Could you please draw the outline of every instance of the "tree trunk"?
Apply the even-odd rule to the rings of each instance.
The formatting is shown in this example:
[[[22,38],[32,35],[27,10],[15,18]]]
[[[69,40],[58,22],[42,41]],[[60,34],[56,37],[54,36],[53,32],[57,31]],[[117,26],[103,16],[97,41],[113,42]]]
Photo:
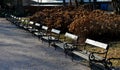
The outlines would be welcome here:
[[[69,0],[69,5],[72,6],[72,2],[73,1]]]
[[[63,6],[66,6],[66,0],[63,0]]]
[[[93,1],[89,0],[89,10],[93,10],[93,7],[92,2]]]
[[[84,2],[84,0],[80,0],[80,4],[83,4]]]
[[[98,1],[94,0],[93,1],[93,9],[96,9],[96,2]]]
[[[75,1],[75,6],[78,7],[78,1],[77,0],[73,0]]]
[[[112,0],[113,7],[115,11],[116,14],[120,14],[120,1],[118,0]]]
[[[21,0],[17,0],[17,4],[16,9],[17,15],[21,16],[21,14],[22,16],[24,11],[23,8],[23,1]]]
[[[1,9],[2,7],[3,9],[4,4],[3,6],[4,1],[2,0],[0,2]]]

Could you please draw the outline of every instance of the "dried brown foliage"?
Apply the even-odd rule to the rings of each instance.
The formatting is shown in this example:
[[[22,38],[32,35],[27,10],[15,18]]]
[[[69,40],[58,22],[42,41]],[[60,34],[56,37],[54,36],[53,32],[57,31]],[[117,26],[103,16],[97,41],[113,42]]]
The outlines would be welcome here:
[[[50,27],[51,28],[57,28],[62,30],[63,32],[68,31],[69,31],[78,35],[82,36],[84,38],[88,37],[103,36],[112,36],[110,37],[116,36],[120,34],[120,15],[112,14],[107,13],[109,12],[98,10],[88,11],[81,6],[82,7],[77,8],[69,7],[70,8],[66,7],[57,8],[49,9],[44,9],[40,11],[33,15],[30,19],[34,21],[42,23]]]
[[[72,22],[69,29],[70,31],[82,36],[83,37],[93,37],[98,36],[96,37],[101,36],[110,37],[112,38],[118,36],[120,33],[120,22],[119,24],[120,20],[120,16],[119,15],[111,14],[110,14],[107,12],[99,10],[95,10],[91,12],[90,13],[89,15],[85,15],[82,17],[77,19]]]
[[[74,11],[78,11],[72,7],[67,8],[63,7],[60,8],[46,9],[43,10],[36,13],[32,16],[30,18],[31,20],[42,23],[50,27],[51,28],[57,28],[62,30],[63,32],[68,31],[68,25],[69,25],[75,20],[73,19],[79,18],[81,14],[78,13],[81,11],[76,12]]]

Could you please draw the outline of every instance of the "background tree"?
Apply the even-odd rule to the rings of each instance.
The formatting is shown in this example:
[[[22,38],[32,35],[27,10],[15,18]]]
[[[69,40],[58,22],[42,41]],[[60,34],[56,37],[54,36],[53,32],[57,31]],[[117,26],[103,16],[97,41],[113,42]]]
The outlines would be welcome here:
[[[63,0],[63,6],[66,6],[66,0]]]
[[[69,5],[72,6],[74,1],[74,4],[77,8],[79,4],[79,1],[77,0],[71,1],[73,0],[69,0]]]
[[[73,1],[69,0],[69,6],[72,6],[72,2]]]
[[[5,8],[12,5],[12,0],[0,0],[0,4],[2,8]]]
[[[15,1],[12,0],[14,4],[13,4],[15,8],[14,13],[16,14],[14,15],[22,16],[23,12],[24,14],[23,4],[23,0],[13,0]]]
[[[112,5],[116,14],[120,14],[120,0],[112,0]]]
[[[77,6],[78,8],[79,2],[78,4],[78,0],[74,0],[76,8]]]
[[[3,5],[3,0],[0,0],[0,4],[1,8],[5,5]]]
[[[97,0],[93,0],[93,9],[96,9],[96,4]]]
[[[83,4],[84,2],[84,0],[79,0],[79,4]]]

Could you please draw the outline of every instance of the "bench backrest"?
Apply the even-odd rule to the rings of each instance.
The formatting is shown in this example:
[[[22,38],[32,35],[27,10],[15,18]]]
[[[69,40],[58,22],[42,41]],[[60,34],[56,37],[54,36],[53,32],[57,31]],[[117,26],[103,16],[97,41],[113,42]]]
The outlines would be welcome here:
[[[107,44],[100,42],[90,39],[86,39],[85,43],[98,47],[105,49],[109,48],[108,47],[108,44]]]
[[[48,29],[48,27],[46,26],[42,26],[42,29],[47,31]]]
[[[35,23],[35,26],[39,26],[37,27],[42,26],[38,23]]]
[[[17,17],[14,19],[18,20],[18,17]]]
[[[40,29],[41,28],[41,24],[39,23],[35,23],[34,25],[34,29]]]
[[[20,21],[24,22],[26,20],[23,19]]]
[[[50,33],[52,37],[56,38],[56,40],[59,40],[60,36],[60,33],[61,31],[53,28]]]
[[[14,16],[12,17],[15,19],[18,17]]]
[[[18,20],[19,20],[23,19],[19,17]]]
[[[54,29],[52,29],[51,32],[56,34],[60,34],[60,30]]]
[[[32,21],[30,21],[29,24],[31,24],[31,25],[35,23]]]
[[[26,25],[28,23],[30,22],[27,20],[25,20]]]
[[[13,17],[13,15],[9,15],[12,17]]]
[[[72,38],[70,39],[77,40],[78,38],[78,36],[67,32],[65,33],[65,37]]]

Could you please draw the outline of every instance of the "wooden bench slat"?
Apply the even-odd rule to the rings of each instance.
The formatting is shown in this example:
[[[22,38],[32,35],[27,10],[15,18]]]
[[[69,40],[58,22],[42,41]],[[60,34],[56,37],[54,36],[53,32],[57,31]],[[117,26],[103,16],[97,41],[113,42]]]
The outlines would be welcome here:
[[[87,60],[89,60],[89,58],[90,52],[87,52],[86,54],[85,50],[81,51],[72,51],[73,55],[74,54]],[[99,60],[103,59],[103,57],[101,57],[96,54],[93,55],[97,58],[94,59]]]
[[[21,18],[18,18],[18,20],[21,20]]]
[[[108,44],[103,43],[89,39],[88,38],[85,42],[85,43],[98,47],[105,49],[107,49],[108,45]]]
[[[64,49],[64,43],[56,43],[55,45],[61,48],[62,49]]]
[[[37,29],[38,31],[33,33],[36,35],[39,36],[46,36],[47,34],[48,27],[47,26],[43,26],[39,29]]]
[[[60,30],[54,29],[52,29],[51,32],[58,34],[60,34]]]
[[[48,30],[48,27],[46,26],[42,26],[42,29],[47,30]]]
[[[22,19],[21,21],[23,22],[26,21]]]
[[[89,60],[88,56],[90,55],[88,54],[86,54],[80,51],[73,51],[73,55],[74,54],[87,60]]]
[[[30,21],[29,24],[34,24],[34,22],[32,21]]]
[[[77,45],[78,36],[75,35],[70,33],[66,32],[64,36],[64,41],[55,43],[55,46],[56,46],[64,50],[65,55],[69,54],[71,51],[71,54],[73,50],[77,49],[76,43]],[[67,41],[67,37],[69,40],[69,38],[73,41],[68,42],[70,41]],[[57,47],[55,47],[55,48],[56,48]]]
[[[49,46],[51,45],[51,43],[54,43],[59,41],[59,37],[60,37],[60,30],[58,30],[53,28],[50,32],[51,32],[49,35],[46,36],[42,36],[42,38],[41,39],[42,41],[45,41],[49,43]],[[55,33],[53,34],[53,33]],[[44,27],[45,28],[45,27]],[[54,34],[55,34],[55,35]]]
[[[67,32],[66,31],[65,36],[75,40],[79,39],[77,38],[79,37],[75,35]]]
[[[40,26],[40,24],[39,23],[35,23],[36,26]]]

